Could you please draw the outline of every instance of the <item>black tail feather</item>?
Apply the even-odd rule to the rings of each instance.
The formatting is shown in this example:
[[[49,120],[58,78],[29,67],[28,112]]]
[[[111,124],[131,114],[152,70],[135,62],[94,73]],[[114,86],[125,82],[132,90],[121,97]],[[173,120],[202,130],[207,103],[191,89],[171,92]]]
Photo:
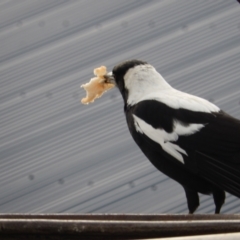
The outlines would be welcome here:
[[[197,152],[196,157],[196,162],[198,173],[199,175],[220,188],[240,198],[240,165],[229,162],[229,164],[224,163],[206,155],[199,152]]]

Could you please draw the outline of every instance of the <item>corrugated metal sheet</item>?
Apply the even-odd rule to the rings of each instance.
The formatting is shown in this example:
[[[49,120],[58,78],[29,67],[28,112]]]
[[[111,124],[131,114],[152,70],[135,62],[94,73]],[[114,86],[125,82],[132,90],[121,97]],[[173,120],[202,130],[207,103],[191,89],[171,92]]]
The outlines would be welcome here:
[[[236,0],[180,0],[155,1],[143,0],[118,1],[114,0],[85,1],[57,0],[22,0],[18,1],[2,0],[0,4],[0,190],[0,212],[103,212],[182,213],[187,212],[185,196],[181,186],[158,172],[142,154],[131,138],[127,129],[122,109],[123,105],[120,95],[116,89],[110,91],[92,105],[87,106],[81,105],[79,101],[86,93],[78,87],[92,78],[92,69],[104,64],[110,69],[117,63],[125,59],[138,58],[145,60],[154,65],[173,86],[181,90],[209,99],[234,116],[240,118],[240,6]],[[240,212],[239,200],[232,196],[228,196],[222,212],[227,213],[235,213]],[[214,207],[212,198],[208,196],[201,196],[201,206],[197,212],[206,213],[213,212]]]

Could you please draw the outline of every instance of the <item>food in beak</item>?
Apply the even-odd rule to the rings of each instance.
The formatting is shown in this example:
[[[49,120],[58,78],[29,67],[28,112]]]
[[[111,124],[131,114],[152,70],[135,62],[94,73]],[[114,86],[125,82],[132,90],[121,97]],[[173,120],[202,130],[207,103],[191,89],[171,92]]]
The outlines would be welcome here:
[[[115,85],[112,80],[112,76],[108,76],[107,72],[107,68],[104,66],[102,66],[93,70],[94,74],[95,75],[97,76],[93,78],[87,83],[80,86],[86,90],[86,97],[81,100],[82,103],[84,104],[93,103],[96,98],[100,98],[103,94],[105,92],[110,89],[114,87]]]

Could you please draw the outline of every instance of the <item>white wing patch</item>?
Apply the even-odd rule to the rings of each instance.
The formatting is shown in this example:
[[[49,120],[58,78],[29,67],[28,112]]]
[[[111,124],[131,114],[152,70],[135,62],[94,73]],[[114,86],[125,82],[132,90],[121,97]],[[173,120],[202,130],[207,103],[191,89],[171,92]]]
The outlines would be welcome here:
[[[176,144],[172,143],[178,140],[179,136],[188,135],[190,135],[198,131],[205,126],[202,124],[190,124],[186,126],[182,125],[181,122],[177,121],[174,122],[174,128],[172,133],[169,133],[162,129],[156,129],[154,128],[143,120],[135,115],[133,115],[135,127],[137,132],[143,133],[147,136],[152,140],[161,145],[162,149],[175,158],[181,162],[184,163],[183,157],[182,154],[185,154],[187,157],[187,152]]]

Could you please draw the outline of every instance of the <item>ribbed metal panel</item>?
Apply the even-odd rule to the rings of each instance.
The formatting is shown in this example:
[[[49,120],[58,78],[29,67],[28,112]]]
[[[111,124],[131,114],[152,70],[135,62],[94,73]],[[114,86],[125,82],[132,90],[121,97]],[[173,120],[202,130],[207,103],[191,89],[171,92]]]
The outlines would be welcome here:
[[[240,6],[236,0],[183,0],[151,1],[147,0],[129,1],[107,0],[70,1],[64,0],[22,0],[18,1],[2,0],[0,4],[0,190],[0,212],[105,212],[182,213],[187,212],[186,200],[182,187],[156,170],[136,146],[128,132],[124,117],[122,99],[117,89],[111,90],[93,104],[87,106],[81,105],[79,101],[85,94],[79,86],[91,79],[93,68],[106,64],[109,70],[120,61],[133,58],[140,58],[154,65],[171,85],[181,90],[209,99],[234,116],[240,119]],[[222,212],[227,213],[235,213],[240,212],[239,200],[232,196],[228,196]],[[214,209],[212,197],[201,196],[201,205],[198,212],[211,213]]]

